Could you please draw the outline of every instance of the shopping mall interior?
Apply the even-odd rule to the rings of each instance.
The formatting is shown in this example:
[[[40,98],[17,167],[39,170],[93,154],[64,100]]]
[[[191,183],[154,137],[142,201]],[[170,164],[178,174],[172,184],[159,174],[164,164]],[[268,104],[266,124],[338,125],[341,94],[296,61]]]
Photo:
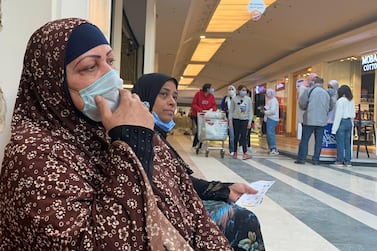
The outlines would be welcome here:
[[[176,128],[168,135],[168,140],[194,171],[195,176],[209,180],[249,183],[257,181],[271,181],[275,182],[264,196],[261,205],[248,207],[259,218],[267,251],[302,251],[327,250],[356,251],[375,250],[377,246],[377,162],[375,123],[377,119],[376,108],[377,84],[377,4],[371,0],[352,1],[348,0],[265,0],[262,7],[254,5],[252,0],[42,0],[25,1],[18,0],[0,0],[0,62],[0,89],[5,101],[6,109],[0,130],[0,158],[3,159],[3,150],[10,137],[10,124],[27,40],[35,29],[53,19],[74,16],[86,18],[100,27],[109,40],[117,57],[116,65],[124,82],[124,89],[130,89],[143,73],[160,72],[179,79],[177,112],[175,118]],[[309,142],[309,154],[307,162],[303,165],[294,164],[300,142],[297,99],[298,89],[296,84],[314,71],[325,80],[324,89],[330,80],[337,80],[340,85],[348,85],[353,92],[356,112],[353,134],[352,167],[334,167],[335,155],[322,155],[320,165],[312,165],[313,139]],[[254,126],[252,130],[249,151],[253,158],[246,160],[230,158],[227,138],[219,140],[209,140],[202,138],[203,147],[199,150],[192,147],[193,135],[197,129],[189,116],[192,98],[204,83],[212,83],[218,108],[230,85],[246,85],[251,92]],[[274,89],[279,102],[279,122],[276,130],[279,155],[270,155],[263,129],[263,118],[257,108],[265,105],[266,89]],[[254,9],[260,11],[259,15],[255,15]]]

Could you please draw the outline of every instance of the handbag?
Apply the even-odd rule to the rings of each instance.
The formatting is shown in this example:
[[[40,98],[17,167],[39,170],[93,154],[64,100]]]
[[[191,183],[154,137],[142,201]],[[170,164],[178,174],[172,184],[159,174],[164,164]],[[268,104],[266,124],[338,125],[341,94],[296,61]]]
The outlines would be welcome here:
[[[150,241],[151,251],[193,251],[194,249],[190,246],[188,242],[171,223],[165,216],[158,207],[153,191],[148,178],[143,168],[139,168],[143,179],[145,183],[146,191],[146,201],[147,205],[146,212],[147,216],[146,223],[147,227],[146,228],[148,238]]]

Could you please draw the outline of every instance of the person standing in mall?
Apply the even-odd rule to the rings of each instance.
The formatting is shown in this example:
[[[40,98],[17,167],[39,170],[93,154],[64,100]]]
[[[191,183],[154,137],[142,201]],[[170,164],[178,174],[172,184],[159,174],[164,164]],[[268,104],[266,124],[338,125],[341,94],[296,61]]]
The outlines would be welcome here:
[[[267,141],[269,149],[269,153],[273,155],[278,155],[279,153],[277,149],[276,142],[276,127],[279,121],[279,103],[276,97],[275,96],[275,91],[272,89],[267,89],[266,93],[267,103],[264,108],[260,111],[263,112],[265,116],[264,118],[266,122],[266,127]]]
[[[191,107],[192,117],[195,124],[197,128],[194,138],[193,142],[192,147],[197,147],[197,146],[199,142],[198,133],[198,112],[203,112],[201,111],[209,110],[216,111],[217,107],[215,97],[213,93],[214,93],[214,89],[212,88],[210,83],[205,83],[202,88],[202,89],[196,92],[192,101]],[[201,144],[199,144],[199,148],[201,148]]]
[[[322,147],[322,144],[325,126],[327,125],[328,113],[331,109],[330,97],[326,90],[323,87],[324,80],[320,77],[316,77],[313,81],[313,86],[305,91],[299,98],[299,105],[301,109],[305,111],[303,115],[302,131],[302,135],[299,146],[298,153],[298,159],[293,163],[300,164],[305,164],[308,152],[308,145],[310,137],[314,133],[315,140],[314,153],[312,157],[312,165],[319,165],[319,159]]]
[[[297,100],[299,100],[299,97],[304,93],[306,89],[310,88],[310,85],[313,85],[313,79],[316,77],[318,77],[318,74],[313,72],[308,75],[306,79],[298,79],[296,83],[297,91]],[[302,133],[302,129],[303,115],[305,111],[300,108],[300,106],[298,106],[297,123],[298,123],[297,128],[297,139],[301,139]]]
[[[232,98],[236,96],[236,89],[233,85],[229,85],[227,89],[228,91],[227,95],[225,96],[224,97],[221,103],[221,110],[225,112],[226,114],[227,119],[229,120],[229,110],[231,103]],[[233,156],[234,151],[235,153],[234,144],[234,133],[233,128],[230,128],[228,123],[228,131],[229,143],[228,141],[229,147],[229,151],[231,156]]]
[[[351,136],[352,138],[353,121],[355,117],[355,105],[353,99],[353,95],[350,87],[346,85],[342,85],[338,90],[337,94],[339,98],[336,102],[336,109],[331,133],[336,135],[337,153],[335,165],[339,167],[345,166],[348,167],[352,167],[351,160],[352,144]]]
[[[233,158],[237,159],[237,151],[239,143],[242,147],[243,153],[242,160],[250,159],[252,156],[248,153],[247,144],[247,129],[251,128],[252,120],[252,105],[251,98],[247,94],[247,87],[244,85],[239,85],[237,89],[239,93],[232,99],[231,106],[229,112],[229,117],[230,127],[233,128],[235,137],[234,140],[234,147],[235,151],[233,154]]]
[[[338,97],[337,92],[339,88],[339,84],[338,84],[337,80],[330,80],[328,83],[328,90],[327,90],[331,98],[332,109],[331,110],[328,114],[328,122],[329,124],[333,124],[335,115],[336,108],[336,104]]]
[[[252,130],[254,127],[254,121],[252,117],[251,127],[247,129],[246,139],[247,143],[248,151],[249,153],[253,153],[256,152],[252,149],[251,138],[251,134]],[[252,93],[250,89],[247,89],[247,96],[249,96],[253,102],[253,100],[252,95]],[[253,103],[252,101],[252,105]]]

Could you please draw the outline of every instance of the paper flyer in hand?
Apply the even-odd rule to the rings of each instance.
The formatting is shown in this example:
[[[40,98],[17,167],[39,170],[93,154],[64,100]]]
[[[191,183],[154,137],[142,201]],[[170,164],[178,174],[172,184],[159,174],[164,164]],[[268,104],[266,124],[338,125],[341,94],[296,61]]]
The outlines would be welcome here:
[[[269,189],[275,182],[276,181],[265,181],[262,180],[250,183],[250,186],[259,191],[258,192],[257,194],[243,194],[236,202],[236,204],[242,207],[255,207],[259,206],[262,202],[263,201],[263,197]]]

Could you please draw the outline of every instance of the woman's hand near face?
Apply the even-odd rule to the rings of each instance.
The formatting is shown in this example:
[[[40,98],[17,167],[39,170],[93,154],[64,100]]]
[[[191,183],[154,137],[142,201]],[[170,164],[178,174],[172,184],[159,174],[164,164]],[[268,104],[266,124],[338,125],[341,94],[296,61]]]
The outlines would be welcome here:
[[[127,90],[119,90],[120,96],[120,102],[118,108],[113,112],[111,112],[110,108],[106,101],[103,97],[99,96],[96,97],[95,100],[101,115],[103,125],[107,131],[117,126],[124,125],[131,125],[145,127],[153,130],[154,126],[154,119],[152,115],[149,111],[147,107],[141,102],[139,97],[135,94],[131,94],[131,92]]]

